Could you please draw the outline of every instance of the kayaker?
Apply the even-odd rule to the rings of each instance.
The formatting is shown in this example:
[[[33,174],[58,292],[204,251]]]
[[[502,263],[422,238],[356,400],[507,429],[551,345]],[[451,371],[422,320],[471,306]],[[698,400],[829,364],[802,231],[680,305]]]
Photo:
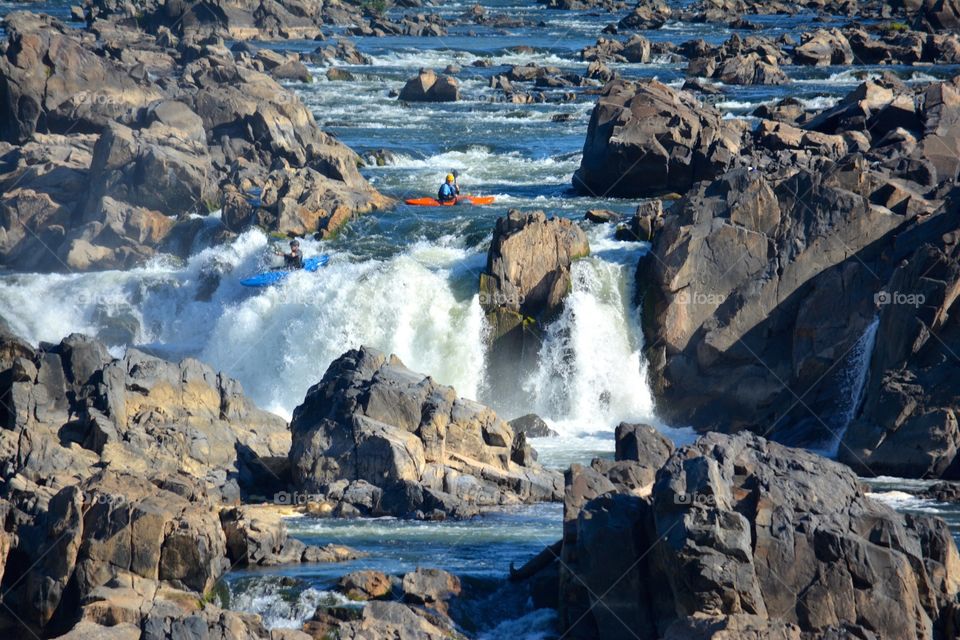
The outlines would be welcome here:
[[[300,248],[299,240],[295,239],[290,242],[290,253],[284,253],[276,250],[275,255],[283,255],[285,266],[288,269],[302,269],[304,265],[302,252]]]
[[[456,182],[456,178],[453,173],[446,175],[446,179],[439,189],[437,198],[442,204],[456,200],[460,192],[459,186]]]

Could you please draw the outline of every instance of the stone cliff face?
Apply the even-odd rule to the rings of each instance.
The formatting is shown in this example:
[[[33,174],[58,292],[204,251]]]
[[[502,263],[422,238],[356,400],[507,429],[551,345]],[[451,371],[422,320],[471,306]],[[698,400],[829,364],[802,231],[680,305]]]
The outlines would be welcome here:
[[[596,105],[580,176],[588,176],[601,157],[613,164],[599,173],[621,177],[616,188],[651,194],[675,189],[685,194],[644,237],[652,237],[652,250],[641,259],[636,276],[652,381],[660,414],[674,423],[721,430],[751,429],[787,443],[815,445],[839,440],[858,406],[848,379],[854,351],[879,313],[881,323],[861,417],[842,444],[846,461],[869,469],[871,460],[887,472],[916,476],[945,474],[956,454],[956,396],[949,384],[950,352],[934,345],[953,343],[953,270],[936,266],[955,260],[958,225],[955,197],[947,197],[956,184],[960,93],[955,82],[937,82],[913,89],[886,80],[866,82],[834,106],[791,121],[767,119],[738,141],[734,155],[716,155],[733,137],[722,136],[726,123],[708,122],[710,108],[698,109],[690,96],[653,83],[611,82]],[[909,324],[921,339],[911,348],[893,334]],[[928,381],[935,391],[927,396],[910,390],[914,375]],[[890,292],[899,300],[925,298],[918,306],[884,303]],[[917,447],[916,457],[900,448],[908,441]],[[663,171],[642,169],[649,162],[661,163]],[[891,460],[896,450],[904,451],[902,465]],[[666,131],[673,120],[690,124]]]
[[[0,613],[0,623],[52,636],[75,626],[72,634],[135,633],[134,637],[178,637],[182,628],[202,629],[221,638],[270,638],[259,618],[200,604],[229,568],[295,562],[334,562],[358,557],[351,549],[334,546],[317,548],[289,538],[277,511],[240,505],[238,500],[288,489],[290,433],[284,420],[261,410],[243,396],[239,383],[192,359],[172,363],[130,348],[122,359],[111,357],[103,344],[78,334],[35,349],[6,334],[0,341],[0,575],[5,605],[17,613],[15,621]]]

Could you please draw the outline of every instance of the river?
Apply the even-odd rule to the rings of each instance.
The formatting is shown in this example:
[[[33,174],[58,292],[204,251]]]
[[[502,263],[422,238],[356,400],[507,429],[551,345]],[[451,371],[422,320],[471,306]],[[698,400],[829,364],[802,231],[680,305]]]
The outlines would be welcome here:
[[[534,441],[544,463],[558,468],[612,454],[614,426],[622,420],[652,422],[680,443],[692,439],[690,430],[658,421],[646,380],[638,312],[632,304],[634,268],[647,245],[613,240],[612,225],[590,225],[591,256],[575,264],[573,290],[558,321],[547,330],[538,371],[518,382],[531,398],[529,406],[504,406],[484,389],[484,324],[476,288],[495,220],[511,208],[581,219],[586,210],[599,207],[630,214],[637,202],[577,195],[570,189],[597,89],[548,90],[551,99],[573,91],[574,101],[524,105],[500,102],[488,79],[515,64],[535,63],[585,73],[578,51],[594,42],[604,26],[619,19],[604,12],[558,11],[518,0],[481,1],[490,13],[522,18],[530,27],[503,29],[474,25],[454,26],[445,37],[353,38],[360,51],[372,58],[372,66],[344,66],[356,79],[328,82],[323,68],[313,68],[314,82],[288,84],[309,105],[321,126],[362,155],[383,151],[386,163],[364,167],[363,174],[382,192],[397,199],[434,193],[447,172],[456,169],[465,192],[497,196],[494,206],[429,209],[404,206],[365,216],[330,241],[304,240],[305,254],[330,254],[331,263],[317,275],[299,272],[278,287],[256,292],[239,286],[238,277],[257,271],[273,239],[254,229],[225,246],[198,249],[186,262],[162,257],[131,271],[60,275],[11,274],[0,277],[0,314],[30,342],[57,341],[72,331],[100,335],[117,354],[134,344],[168,357],[196,356],[241,381],[247,394],[264,408],[288,417],[334,358],[362,343],[398,355],[406,365],[487,403],[508,419],[531,411],[542,415],[561,437]],[[490,514],[472,522],[424,523],[382,519],[367,521],[291,519],[291,533],[309,543],[341,542],[371,554],[347,565],[306,565],[229,575],[229,606],[263,614],[269,626],[298,627],[321,600],[338,598],[328,590],[339,575],[361,567],[400,572],[419,566],[440,566],[463,578],[470,607],[462,613],[468,631],[484,638],[540,638],[555,635],[553,613],[531,610],[523,595],[497,587],[512,561],[521,562],[561,536],[560,506],[543,505]],[[828,107],[879,67],[783,68],[794,81],[785,86],[724,87],[713,103],[731,117],[746,116],[758,106],[791,95],[809,106]],[[405,105],[389,95],[425,65],[440,70],[450,64],[460,65],[461,102]],[[900,509],[941,511],[957,534],[959,517],[950,508],[903,497],[904,482],[886,478],[874,484],[879,495]],[[720,43],[734,32],[719,25],[671,23],[646,37],[680,43],[695,37]],[[683,64],[656,60],[649,64],[611,65],[625,77],[656,78],[677,88],[684,82]],[[750,17],[769,34],[800,34],[813,25],[814,15]],[[954,75],[958,69],[942,66],[924,69],[885,67],[910,83]],[[67,16],[66,4],[2,3],[0,15],[19,7]],[[430,10],[456,18],[476,3],[456,1]],[[283,42],[265,46],[308,52],[316,42]]]

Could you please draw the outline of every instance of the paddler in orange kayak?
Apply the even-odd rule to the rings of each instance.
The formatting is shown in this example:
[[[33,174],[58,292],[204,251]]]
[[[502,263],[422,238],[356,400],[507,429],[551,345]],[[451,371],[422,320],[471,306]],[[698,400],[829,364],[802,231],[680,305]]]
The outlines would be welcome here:
[[[460,189],[457,183],[457,176],[455,172],[447,175],[445,181],[439,189],[437,199],[442,204],[444,204],[456,201],[460,193]]]

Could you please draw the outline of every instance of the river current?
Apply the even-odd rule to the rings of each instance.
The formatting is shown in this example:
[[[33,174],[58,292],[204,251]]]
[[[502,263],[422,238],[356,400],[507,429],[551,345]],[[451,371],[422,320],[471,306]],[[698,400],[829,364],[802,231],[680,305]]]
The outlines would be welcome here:
[[[353,81],[327,81],[324,68],[313,67],[314,82],[288,84],[310,106],[320,126],[365,157],[375,153],[386,160],[362,171],[380,191],[396,199],[433,194],[448,171],[456,170],[465,192],[497,196],[494,206],[429,209],[404,206],[362,217],[330,241],[304,240],[305,254],[329,253],[332,261],[319,274],[297,273],[279,287],[254,291],[239,286],[239,277],[258,271],[273,240],[260,231],[247,231],[229,245],[197,249],[186,262],[164,257],[131,271],[60,275],[0,274],[0,316],[30,342],[57,341],[72,331],[98,335],[118,354],[135,345],[167,357],[196,356],[241,381],[247,394],[262,407],[288,417],[336,356],[362,344],[397,354],[408,367],[455,387],[459,394],[486,402],[508,419],[533,411],[545,418],[561,437],[533,441],[544,463],[558,468],[612,454],[614,426],[623,420],[655,423],[679,443],[692,439],[690,430],[658,421],[646,380],[638,311],[633,304],[633,273],[646,244],[614,241],[612,225],[589,225],[591,256],[574,264],[574,288],[559,319],[546,331],[538,370],[518,381],[532,400],[528,406],[504,406],[484,393],[484,322],[476,290],[495,220],[512,208],[580,219],[592,207],[630,214],[638,202],[577,195],[570,189],[597,90],[573,89],[547,92],[551,98],[572,90],[574,101],[524,105],[500,102],[488,79],[515,64],[553,65],[570,72],[586,73],[578,52],[621,16],[602,12],[549,10],[532,2],[492,0],[479,3],[490,13],[520,18],[529,26],[504,29],[476,25],[454,26],[446,37],[352,38],[372,65],[339,65],[354,74]],[[525,598],[497,586],[513,561],[519,564],[561,536],[561,507],[542,505],[490,514],[470,522],[424,523],[385,519],[357,521],[290,519],[291,533],[309,543],[343,543],[371,554],[346,565],[306,565],[229,575],[229,606],[262,614],[269,627],[298,627],[320,602],[339,598],[329,590],[338,576],[361,567],[399,573],[423,565],[453,570],[464,582],[471,605],[461,616],[470,632],[484,638],[542,638],[555,633],[551,611],[532,611]],[[746,117],[758,106],[791,95],[811,107],[830,106],[879,67],[783,68],[793,81],[785,86],[724,87],[713,103],[731,117]],[[450,64],[460,65],[461,102],[405,105],[389,95],[424,66],[440,70]],[[653,40],[722,42],[734,32],[722,26],[670,22],[661,30],[642,33]],[[656,78],[677,88],[684,82],[683,64],[656,60],[649,64],[610,65],[627,78]],[[901,509],[941,512],[958,531],[956,512],[897,493],[905,481],[873,480],[876,494]],[[814,27],[814,15],[749,17],[768,34],[799,33]],[[957,68],[883,67],[911,83],[955,75]],[[24,8],[68,17],[67,5],[0,3],[0,14]],[[457,18],[475,3],[456,1],[429,10]],[[309,52],[318,42],[283,42],[263,46]]]

